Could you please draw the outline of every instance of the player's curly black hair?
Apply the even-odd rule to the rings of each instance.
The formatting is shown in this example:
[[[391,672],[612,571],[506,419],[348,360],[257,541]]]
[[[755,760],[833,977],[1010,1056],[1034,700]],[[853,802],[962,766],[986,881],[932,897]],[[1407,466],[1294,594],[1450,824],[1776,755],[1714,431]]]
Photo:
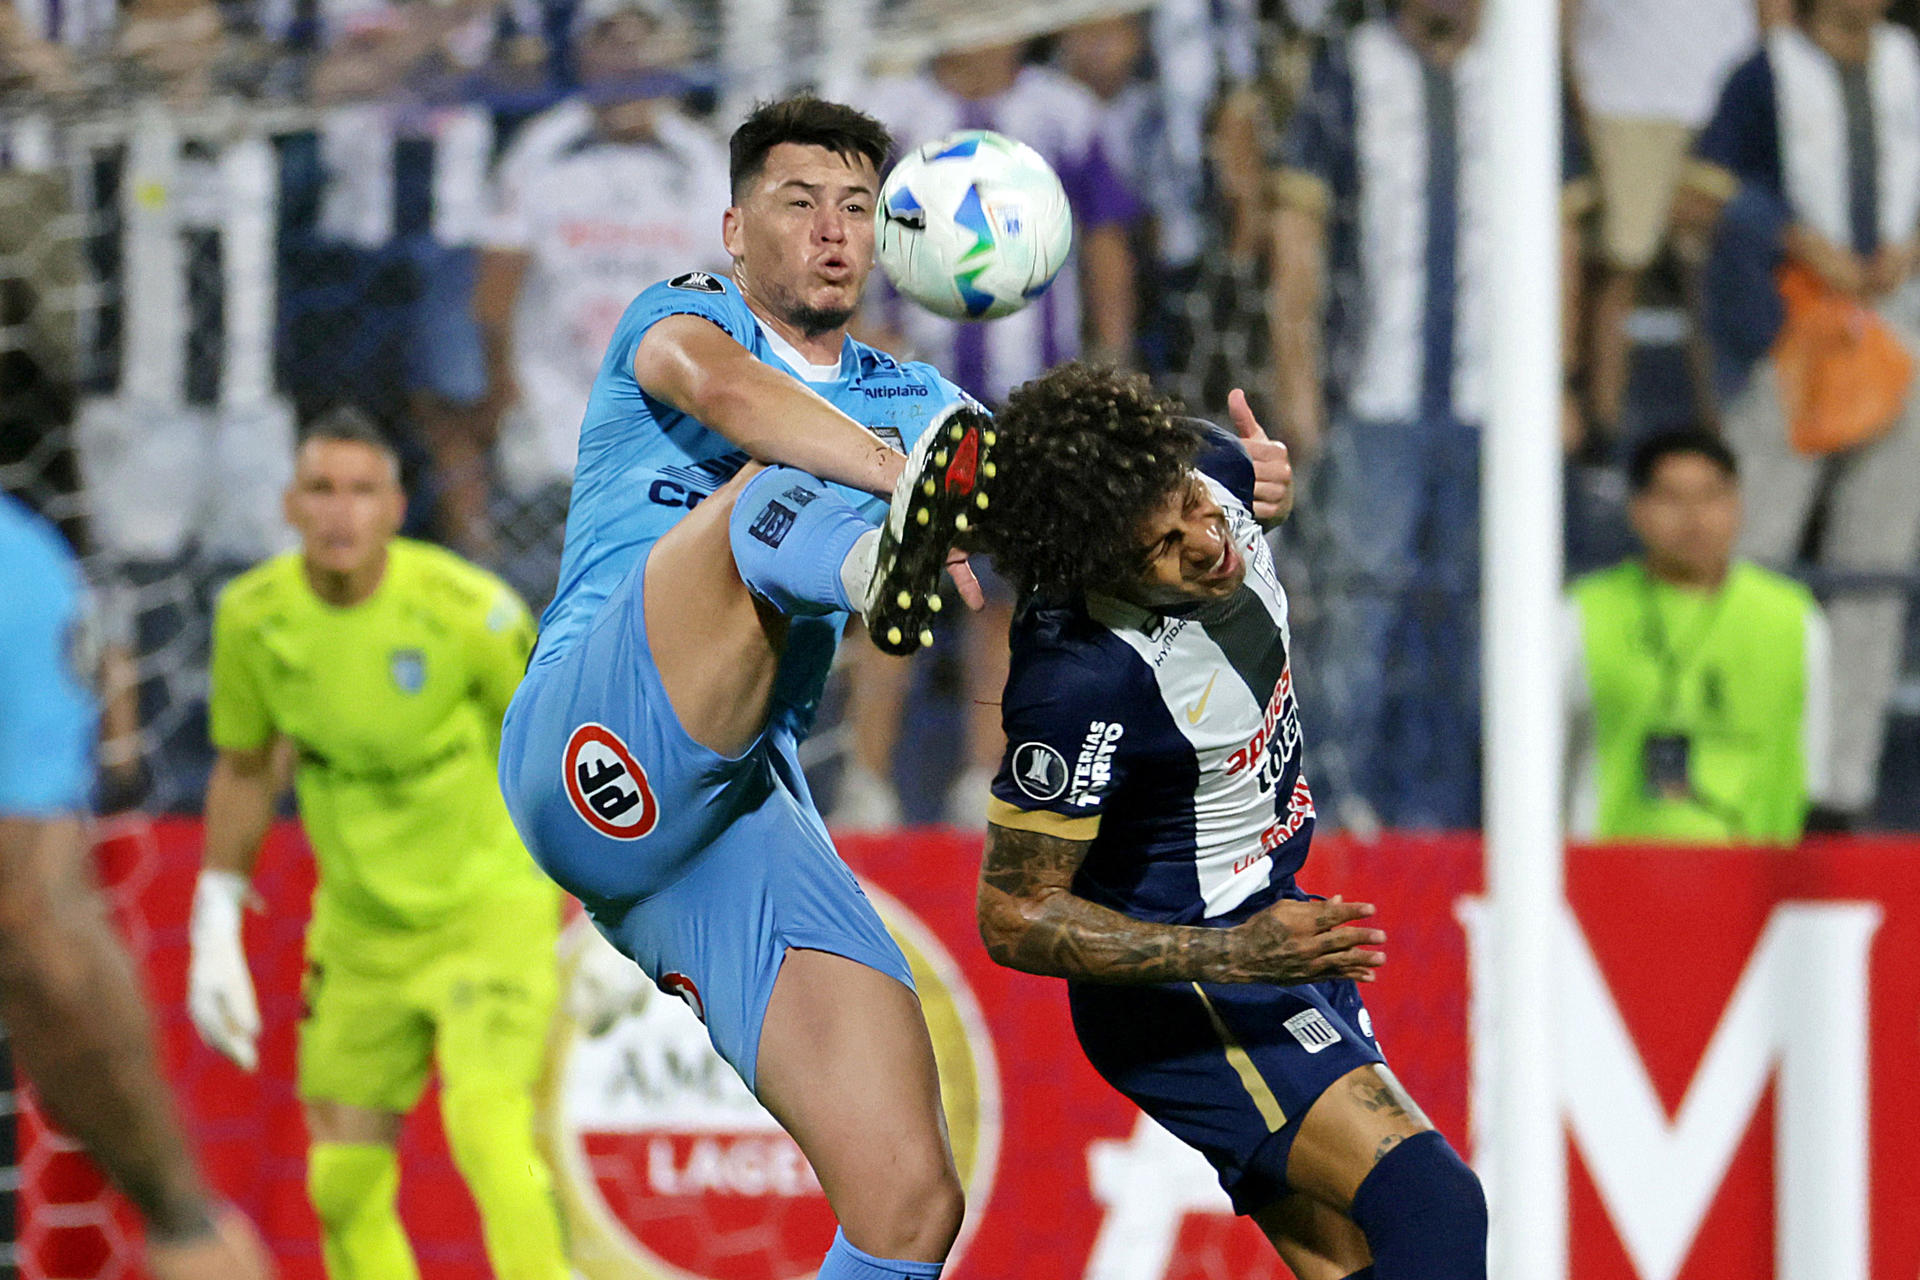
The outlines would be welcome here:
[[[1019,591],[1070,598],[1118,583],[1141,570],[1140,525],[1181,484],[1201,445],[1200,430],[1142,376],[1072,361],[1014,389],[995,421],[997,478],[990,515],[981,528],[978,542]]]

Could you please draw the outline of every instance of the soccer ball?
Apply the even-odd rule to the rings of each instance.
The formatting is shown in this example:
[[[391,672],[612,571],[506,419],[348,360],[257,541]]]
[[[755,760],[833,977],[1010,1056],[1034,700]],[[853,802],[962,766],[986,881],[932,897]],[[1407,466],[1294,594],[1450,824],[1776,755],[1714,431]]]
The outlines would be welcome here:
[[[994,319],[1017,311],[1045,291],[1066,260],[1072,241],[1072,213],[1058,176],[1034,148],[987,130],[968,130],[925,144],[900,160],[883,184],[875,212],[877,258],[898,290],[939,315],[962,320]]]

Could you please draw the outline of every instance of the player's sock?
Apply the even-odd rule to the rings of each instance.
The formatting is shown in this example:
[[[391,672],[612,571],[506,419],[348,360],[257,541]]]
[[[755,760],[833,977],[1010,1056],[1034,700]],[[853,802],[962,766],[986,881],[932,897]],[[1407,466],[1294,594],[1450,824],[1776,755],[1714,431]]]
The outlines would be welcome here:
[[[479,1210],[487,1253],[497,1280],[567,1280],[570,1275],[549,1168],[535,1145],[533,1103],[527,1089],[492,1081],[450,1081],[443,1090],[441,1104],[449,1148]]]
[[[1374,1258],[1371,1273],[1375,1280],[1485,1280],[1488,1225],[1486,1201],[1478,1179],[1438,1132],[1428,1131],[1402,1141],[1381,1158],[1356,1191],[1349,1215],[1364,1233]]]
[[[861,537],[876,531],[853,507],[816,477],[793,468],[773,467],[750,479],[737,500],[729,521],[730,542],[740,575],[749,588],[786,614],[807,615],[857,610],[864,601],[843,583],[841,570]]]
[[[862,1251],[848,1241],[838,1228],[833,1242],[817,1274],[818,1280],[939,1280],[944,1263],[885,1259],[875,1257]]]
[[[330,1280],[359,1280],[363,1277],[385,1280],[416,1280],[418,1272],[397,1212],[398,1162],[396,1149],[382,1144],[315,1143],[309,1151],[308,1192],[320,1223],[324,1265]]]
[[[1369,1265],[1345,1277],[1345,1280],[1376,1280],[1375,1270]]]

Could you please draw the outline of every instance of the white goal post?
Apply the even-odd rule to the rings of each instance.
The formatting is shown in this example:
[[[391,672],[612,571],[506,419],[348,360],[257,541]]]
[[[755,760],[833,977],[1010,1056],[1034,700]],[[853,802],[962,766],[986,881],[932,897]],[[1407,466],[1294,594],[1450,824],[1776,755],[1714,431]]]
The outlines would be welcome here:
[[[1563,1280],[1567,1273],[1567,1176],[1558,1102],[1552,934],[1564,895],[1560,794],[1564,733],[1556,633],[1562,572],[1560,415],[1560,189],[1561,111],[1557,4],[1549,0],[1489,0],[1485,12],[1495,90],[1492,180],[1495,226],[1492,400],[1482,459],[1483,632],[1486,868],[1497,937],[1493,1060],[1500,1074],[1476,1092],[1496,1105],[1477,1127],[1493,1141],[1481,1160],[1493,1213],[1492,1274],[1498,1280]]]

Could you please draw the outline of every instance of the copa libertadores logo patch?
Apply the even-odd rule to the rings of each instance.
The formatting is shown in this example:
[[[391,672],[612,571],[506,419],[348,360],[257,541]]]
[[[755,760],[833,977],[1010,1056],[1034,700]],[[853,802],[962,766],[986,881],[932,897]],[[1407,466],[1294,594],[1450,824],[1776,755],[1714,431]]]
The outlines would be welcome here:
[[[714,275],[703,271],[694,271],[677,276],[668,281],[669,287],[683,290],[717,294],[724,292],[724,287]]]
[[[578,727],[570,737],[562,757],[567,798],[580,817],[601,834],[620,840],[640,839],[650,833],[658,821],[658,805],[644,771],[619,736],[601,724],[589,722]]]
[[[1012,762],[1014,781],[1021,791],[1036,801],[1048,802],[1056,799],[1065,792],[1068,782],[1068,770],[1063,757],[1050,745],[1037,741],[1022,744],[1015,749]]]

